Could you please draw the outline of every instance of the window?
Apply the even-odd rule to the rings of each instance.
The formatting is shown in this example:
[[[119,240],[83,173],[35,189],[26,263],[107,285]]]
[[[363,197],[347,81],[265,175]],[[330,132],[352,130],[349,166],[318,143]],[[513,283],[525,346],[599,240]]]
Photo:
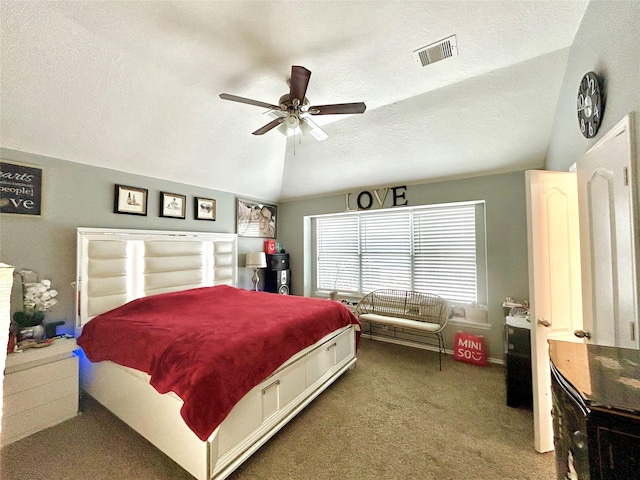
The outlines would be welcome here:
[[[356,296],[381,288],[405,289],[437,294],[450,301],[465,303],[486,303],[486,264],[483,202],[466,202],[461,203],[355,212],[315,217],[315,261],[316,292],[320,294],[335,290]]]

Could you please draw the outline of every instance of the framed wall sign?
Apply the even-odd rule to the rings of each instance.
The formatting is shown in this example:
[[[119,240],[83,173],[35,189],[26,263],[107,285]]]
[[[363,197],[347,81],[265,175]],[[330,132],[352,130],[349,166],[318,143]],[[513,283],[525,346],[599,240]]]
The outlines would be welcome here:
[[[114,213],[140,215],[147,216],[147,208],[148,190],[140,188],[115,184]]]
[[[186,205],[186,196],[178,194],[164,192],[160,192],[160,216],[165,217],[185,219]]]
[[[200,220],[216,220],[216,200],[197,197],[194,197],[194,213],[195,219]]]
[[[248,200],[237,199],[237,232],[239,236],[252,237],[276,238],[276,219],[277,207],[273,205],[258,203]]]
[[[42,215],[42,169],[34,166],[29,166],[0,160],[0,213],[20,214],[38,216]]]

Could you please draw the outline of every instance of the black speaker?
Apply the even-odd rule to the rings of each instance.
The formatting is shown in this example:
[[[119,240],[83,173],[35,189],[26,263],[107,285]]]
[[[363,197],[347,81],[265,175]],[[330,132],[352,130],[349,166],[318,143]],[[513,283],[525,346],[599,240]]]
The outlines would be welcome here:
[[[265,291],[275,293],[286,295],[290,294],[291,287],[290,278],[290,270],[265,270]]]
[[[267,256],[268,269],[273,270],[289,270],[289,253],[279,253],[277,254],[271,254]]]

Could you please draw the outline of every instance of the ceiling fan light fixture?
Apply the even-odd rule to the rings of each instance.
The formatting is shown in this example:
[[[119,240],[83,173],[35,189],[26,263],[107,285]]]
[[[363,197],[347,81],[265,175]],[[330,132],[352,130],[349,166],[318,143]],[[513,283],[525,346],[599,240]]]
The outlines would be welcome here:
[[[305,119],[301,119],[299,123],[299,127],[303,135],[306,135],[312,132],[312,128],[307,122]]]
[[[280,133],[285,136],[288,136],[290,131],[286,124],[283,123],[277,128]]]
[[[288,136],[293,133],[294,133],[297,128],[302,126],[304,122],[295,115],[291,114],[286,117],[283,122],[278,128],[278,129],[283,135]]]
[[[300,124],[300,122],[299,118],[295,115],[289,115],[285,120],[285,124],[289,129],[293,129],[297,128]]]

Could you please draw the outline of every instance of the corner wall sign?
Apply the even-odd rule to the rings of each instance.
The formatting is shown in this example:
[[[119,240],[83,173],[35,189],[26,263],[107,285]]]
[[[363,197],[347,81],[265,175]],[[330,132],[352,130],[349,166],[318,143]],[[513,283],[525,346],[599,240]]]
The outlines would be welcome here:
[[[41,215],[42,191],[42,169],[40,168],[0,161],[0,213],[4,213],[33,215],[37,216]]]
[[[393,207],[407,205],[407,201],[405,197],[407,186],[397,186],[395,187],[387,187],[382,190],[383,195],[381,198],[381,190],[377,189],[373,189],[372,191],[363,191],[359,193],[356,199],[356,204],[357,208],[350,208],[350,193],[345,193],[345,211],[370,210],[374,205],[374,197],[376,202],[376,208],[383,208],[390,189],[393,193],[391,198]],[[404,203],[399,203],[401,199]]]

